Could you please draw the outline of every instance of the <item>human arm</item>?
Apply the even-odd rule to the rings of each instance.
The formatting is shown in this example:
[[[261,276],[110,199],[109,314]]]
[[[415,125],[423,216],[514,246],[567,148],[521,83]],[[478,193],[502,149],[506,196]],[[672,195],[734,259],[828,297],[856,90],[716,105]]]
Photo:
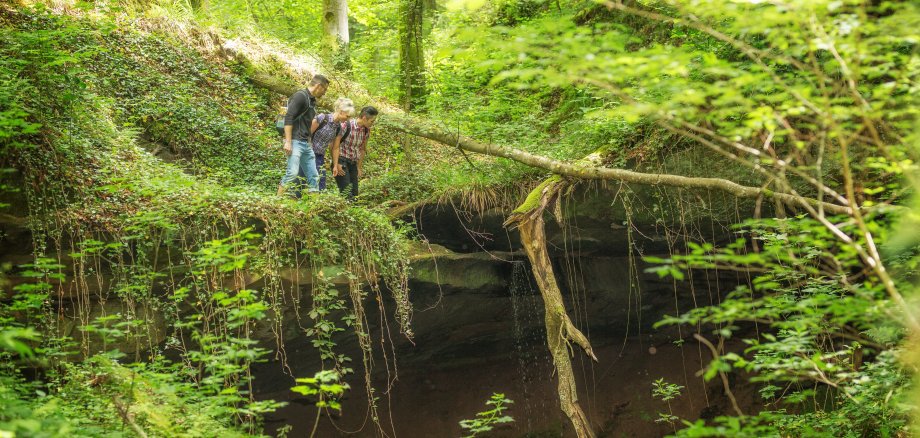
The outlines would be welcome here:
[[[361,177],[363,176],[363,160],[366,155],[367,147],[367,143],[370,136],[370,131],[368,131],[368,135],[364,138],[359,148],[359,153],[357,162],[358,176]]]
[[[332,171],[333,177],[342,176],[344,172],[340,165],[338,161],[340,149],[341,136],[336,136],[333,141],[332,150]]]
[[[284,129],[284,144],[283,149],[286,155],[291,155],[292,151],[292,136],[293,126],[285,124]]]

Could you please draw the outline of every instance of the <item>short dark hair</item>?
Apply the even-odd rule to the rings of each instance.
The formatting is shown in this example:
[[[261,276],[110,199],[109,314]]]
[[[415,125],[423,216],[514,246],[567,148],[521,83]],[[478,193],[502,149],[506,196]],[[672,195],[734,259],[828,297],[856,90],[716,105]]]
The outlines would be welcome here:
[[[378,116],[379,112],[375,107],[371,106],[366,106],[361,109],[359,116],[360,118],[364,118]]]
[[[330,81],[329,80],[326,76],[318,74],[317,74],[315,75],[314,75],[309,84],[311,86],[315,85],[319,85],[328,86]]]

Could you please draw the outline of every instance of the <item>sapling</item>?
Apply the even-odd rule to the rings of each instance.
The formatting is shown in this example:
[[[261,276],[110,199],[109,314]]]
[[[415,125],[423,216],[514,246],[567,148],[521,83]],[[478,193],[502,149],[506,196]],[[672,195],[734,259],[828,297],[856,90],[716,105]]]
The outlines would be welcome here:
[[[665,402],[668,408],[668,413],[659,413],[659,418],[655,420],[657,423],[666,422],[671,425],[672,429],[676,432],[676,427],[674,423],[679,418],[673,414],[673,410],[670,401],[681,395],[681,390],[685,387],[671,383],[665,382],[664,378],[660,378],[653,382],[653,396]]]

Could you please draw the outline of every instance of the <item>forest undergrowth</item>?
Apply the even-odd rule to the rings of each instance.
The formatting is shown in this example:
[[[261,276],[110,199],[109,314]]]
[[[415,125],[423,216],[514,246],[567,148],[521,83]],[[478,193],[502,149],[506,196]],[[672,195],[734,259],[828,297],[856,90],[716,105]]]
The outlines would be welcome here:
[[[347,204],[336,195],[315,197],[299,202],[265,194],[280,174],[267,163],[281,164],[278,151],[268,148],[268,133],[259,131],[262,100],[227,68],[215,65],[166,36],[119,30],[112,20],[60,15],[44,9],[23,10],[6,7],[2,10],[4,121],[5,206],[28,221],[35,261],[6,269],[4,288],[11,300],[3,306],[3,430],[25,436],[95,436],[129,428],[144,436],[226,436],[260,434],[260,415],[279,405],[252,398],[250,364],[273,357],[285,363],[284,334],[296,329],[307,333],[322,356],[321,364],[339,381],[356,368],[366,375],[371,406],[377,402],[370,381],[373,336],[392,337],[389,332],[370,333],[363,307],[368,294],[392,304],[391,327],[412,339],[407,283],[407,233],[381,212]],[[363,342],[360,368],[334,349],[333,334],[352,329]],[[348,284],[349,295],[341,296],[333,285],[336,275]],[[318,401],[333,402],[341,393],[323,392]],[[175,158],[171,164],[157,156],[165,148]],[[302,311],[287,322],[283,307]],[[268,333],[274,344],[270,349],[256,331]],[[314,293],[302,296],[300,285],[310,283]],[[339,265],[340,273],[321,269]]]

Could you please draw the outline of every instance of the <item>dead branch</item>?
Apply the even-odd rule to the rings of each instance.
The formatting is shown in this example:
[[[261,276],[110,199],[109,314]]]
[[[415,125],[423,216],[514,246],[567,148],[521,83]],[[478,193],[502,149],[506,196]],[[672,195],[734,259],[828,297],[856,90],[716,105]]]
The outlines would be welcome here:
[[[547,250],[543,217],[544,210],[555,201],[559,193],[567,184],[563,179],[551,178],[534,190],[521,207],[506,222],[506,226],[515,226],[519,229],[525,250],[531,263],[532,271],[544,302],[548,345],[558,376],[558,392],[561,408],[570,420],[578,437],[582,438],[595,436],[586,416],[578,403],[578,398],[575,377],[569,355],[569,344],[574,343],[581,347],[587,355],[596,361],[597,359],[587,338],[573,323],[566,312],[564,303]]]

